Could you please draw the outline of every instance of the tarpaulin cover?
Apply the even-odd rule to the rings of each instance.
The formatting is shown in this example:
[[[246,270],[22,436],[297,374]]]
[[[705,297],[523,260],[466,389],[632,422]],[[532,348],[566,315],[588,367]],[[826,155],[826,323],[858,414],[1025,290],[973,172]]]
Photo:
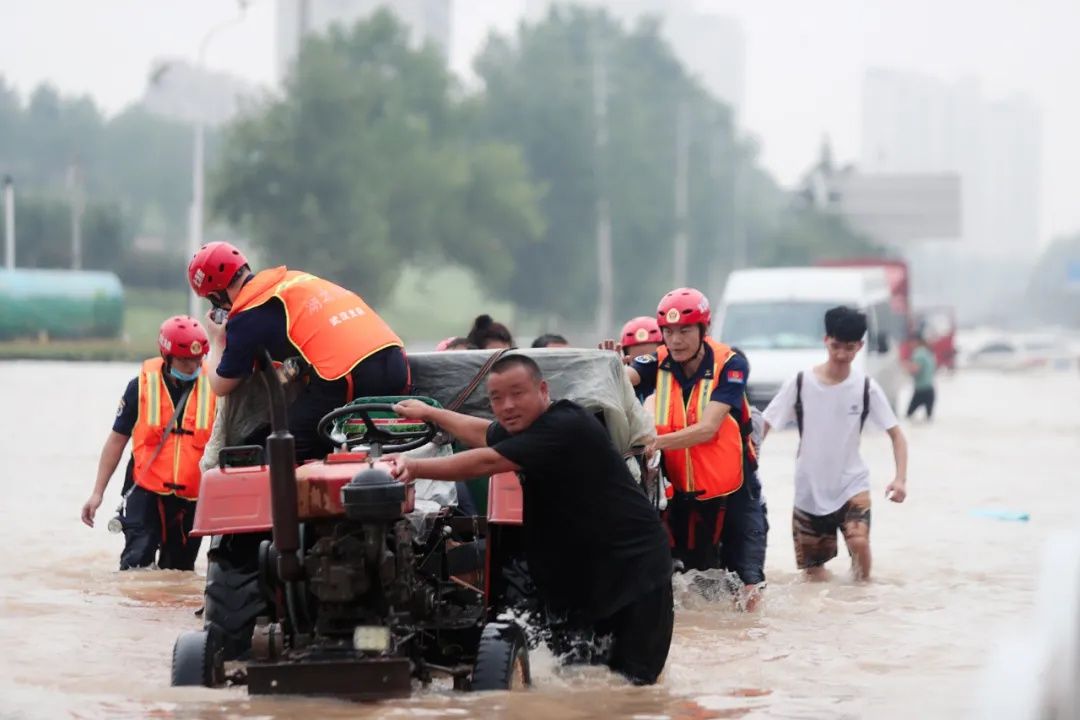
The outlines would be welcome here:
[[[567,399],[595,412],[602,412],[604,422],[615,445],[622,452],[628,452],[633,445],[641,444],[654,433],[653,423],[638,401],[618,355],[610,351],[564,348],[512,350],[536,360],[548,384],[552,400]],[[494,351],[475,350],[409,354],[414,394],[431,397],[446,407],[468,386]],[[485,382],[481,382],[457,411],[473,416],[493,418]]]

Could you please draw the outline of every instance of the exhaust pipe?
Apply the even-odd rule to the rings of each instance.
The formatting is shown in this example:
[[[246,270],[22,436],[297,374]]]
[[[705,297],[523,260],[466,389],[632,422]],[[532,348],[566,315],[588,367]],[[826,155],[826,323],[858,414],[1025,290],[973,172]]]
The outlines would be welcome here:
[[[298,554],[300,542],[295,465],[295,441],[288,429],[285,394],[282,384],[268,352],[264,350],[262,360],[262,377],[269,393],[271,421],[271,432],[266,442],[271,496],[272,527],[273,543],[278,555],[278,574],[281,580],[287,583],[302,580],[302,570]]]

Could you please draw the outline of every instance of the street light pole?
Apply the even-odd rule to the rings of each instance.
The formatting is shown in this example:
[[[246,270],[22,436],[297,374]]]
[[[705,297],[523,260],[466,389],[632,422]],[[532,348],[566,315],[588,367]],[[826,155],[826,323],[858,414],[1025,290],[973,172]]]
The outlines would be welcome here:
[[[4,212],[5,222],[5,268],[10,270],[15,268],[15,227],[14,180],[10,175],[5,175],[3,179]]]
[[[189,213],[189,247],[192,257],[203,244],[205,193],[205,124],[200,113],[196,112],[194,122],[194,135],[192,168],[192,201]],[[248,3],[244,0],[239,0],[239,15],[222,22],[209,30],[203,37],[199,45],[197,60],[197,69],[200,77],[205,71],[205,58],[209,43],[219,31],[243,21]],[[199,313],[199,298],[193,292],[189,292],[189,316],[197,318]]]

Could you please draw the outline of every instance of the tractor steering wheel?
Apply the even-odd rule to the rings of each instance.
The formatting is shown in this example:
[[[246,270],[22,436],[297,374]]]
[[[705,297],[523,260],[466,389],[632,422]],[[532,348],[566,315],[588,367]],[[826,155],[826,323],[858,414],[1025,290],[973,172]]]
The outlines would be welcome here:
[[[422,430],[412,428],[399,431],[389,431],[380,427],[377,420],[372,417],[372,413],[387,413],[398,416],[392,404],[378,403],[358,405],[350,405],[335,409],[321,419],[317,427],[319,435],[334,445],[341,444],[340,436],[336,435],[337,421],[347,418],[355,418],[363,421],[364,431],[361,435],[350,438],[347,434],[344,443],[351,444],[377,445],[380,451],[386,453],[395,453],[404,452],[418,448],[431,442],[439,432],[439,428],[430,421],[412,421],[410,425],[424,425]]]

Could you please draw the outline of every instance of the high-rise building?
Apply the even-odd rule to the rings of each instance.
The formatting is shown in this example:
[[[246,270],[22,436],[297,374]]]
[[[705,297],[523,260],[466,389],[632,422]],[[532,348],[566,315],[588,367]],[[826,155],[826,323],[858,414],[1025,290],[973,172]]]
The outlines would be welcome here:
[[[712,95],[728,104],[737,119],[744,103],[746,42],[741,25],[737,19],[729,16],[698,12],[688,0],[576,0],[572,3],[564,0],[526,0],[525,17],[533,22],[542,17],[552,5],[584,4],[604,8],[619,20],[631,24],[646,16],[661,18],[664,38],[670,43],[679,59]]]
[[[301,37],[306,34],[325,32],[334,24],[351,25],[384,8],[391,11],[410,29],[412,42],[417,45],[431,42],[441,49],[444,57],[450,57],[452,0],[278,0],[277,17],[277,69],[280,80],[285,77],[297,53]]]
[[[1001,101],[987,101],[977,81],[967,80],[952,85],[920,74],[876,69],[866,73],[863,90],[863,133],[860,169],[866,172],[954,172],[960,175],[962,187],[962,251],[988,257],[1036,253],[1041,243],[1040,231],[1041,121],[1038,109],[1026,98],[1016,97]]]
[[[1022,95],[999,101],[987,100],[977,80],[948,83],[916,73],[877,69],[869,71],[864,79],[861,171],[873,173],[954,172],[961,178],[961,238],[959,242],[910,244],[904,251],[913,269],[912,291],[918,304],[944,303],[955,306],[965,317],[1004,318],[1020,301],[1028,267],[1033,264],[1042,244],[1040,220],[1042,122],[1038,108]]]

